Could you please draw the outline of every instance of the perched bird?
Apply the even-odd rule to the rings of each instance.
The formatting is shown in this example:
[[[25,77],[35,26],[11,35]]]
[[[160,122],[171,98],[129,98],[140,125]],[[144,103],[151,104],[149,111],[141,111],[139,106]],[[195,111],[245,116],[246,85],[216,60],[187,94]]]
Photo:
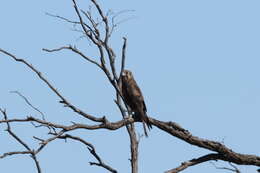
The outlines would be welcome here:
[[[122,94],[126,103],[130,108],[133,113],[133,118],[137,121],[141,121],[143,124],[144,132],[146,137],[148,136],[147,133],[145,125],[146,124],[149,130],[153,127],[152,126],[150,122],[146,113],[147,111],[146,107],[142,93],[135,80],[131,71],[127,70],[124,70],[122,74]]]

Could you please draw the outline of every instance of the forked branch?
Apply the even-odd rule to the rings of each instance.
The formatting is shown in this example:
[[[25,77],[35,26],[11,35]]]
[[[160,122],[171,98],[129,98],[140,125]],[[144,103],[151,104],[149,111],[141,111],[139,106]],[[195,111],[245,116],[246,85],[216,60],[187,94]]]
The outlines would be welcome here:
[[[30,145],[28,145],[19,137],[14,133],[11,129],[10,123],[7,121],[6,123],[7,127],[6,131],[10,134],[9,135],[13,137],[18,143],[24,147],[27,151],[17,151],[4,153],[0,158],[4,158],[4,157],[13,155],[22,154],[30,154],[30,155],[34,162],[36,166],[37,170],[38,173],[41,173],[41,169],[40,164],[36,156],[36,153],[28,146]],[[8,119],[7,115],[6,110],[4,110],[0,109],[0,111],[3,115],[4,116],[4,120],[7,120]]]

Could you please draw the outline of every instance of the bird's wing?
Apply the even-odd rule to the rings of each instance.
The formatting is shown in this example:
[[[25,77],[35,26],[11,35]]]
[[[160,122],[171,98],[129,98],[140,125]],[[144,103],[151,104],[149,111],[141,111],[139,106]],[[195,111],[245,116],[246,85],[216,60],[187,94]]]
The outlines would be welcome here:
[[[133,79],[129,82],[129,85],[128,89],[129,87],[129,92],[134,98],[140,102],[143,102],[144,100],[142,93],[135,80]]]
[[[129,93],[131,93],[131,97],[136,100],[134,101],[136,102],[140,105],[142,105],[142,108],[145,113],[147,111],[146,106],[144,100],[144,98],[141,91],[136,82],[133,78],[132,80],[129,85],[130,85],[129,88]]]

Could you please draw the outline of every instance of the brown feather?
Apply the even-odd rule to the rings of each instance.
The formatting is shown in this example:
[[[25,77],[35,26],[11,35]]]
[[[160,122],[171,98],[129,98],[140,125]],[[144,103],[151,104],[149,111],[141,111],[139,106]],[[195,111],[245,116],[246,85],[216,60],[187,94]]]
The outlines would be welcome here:
[[[122,92],[124,99],[126,103],[130,108],[133,113],[134,111],[134,117],[136,121],[140,121],[144,123],[142,124],[146,124],[149,130],[153,127],[152,126],[146,113],[147,111],[146,107],[142,93],[135,80],[132,74],[129,70],[124,70],[122,78]],[[146,137],[147,135],[145,125],[144,126],[144,130]]]

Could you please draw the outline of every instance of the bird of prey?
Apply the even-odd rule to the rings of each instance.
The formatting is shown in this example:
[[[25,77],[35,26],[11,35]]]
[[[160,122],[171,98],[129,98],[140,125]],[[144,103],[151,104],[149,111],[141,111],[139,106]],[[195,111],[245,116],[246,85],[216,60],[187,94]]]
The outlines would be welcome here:
[[[137,121],[141,121],[143,124],[144,132],[146,137],[148,136],[147,133],[145,125],[146,124],[149,130],[153,127],[152,126],[150,122],[146,113],[147,111],[146,107],[142,93],[135,80],[131,71],[127,70],[124,70],[122,74],[122,94],[124,98],[124,100],[130,109],[134,114],[133,113],[133,118]]]

